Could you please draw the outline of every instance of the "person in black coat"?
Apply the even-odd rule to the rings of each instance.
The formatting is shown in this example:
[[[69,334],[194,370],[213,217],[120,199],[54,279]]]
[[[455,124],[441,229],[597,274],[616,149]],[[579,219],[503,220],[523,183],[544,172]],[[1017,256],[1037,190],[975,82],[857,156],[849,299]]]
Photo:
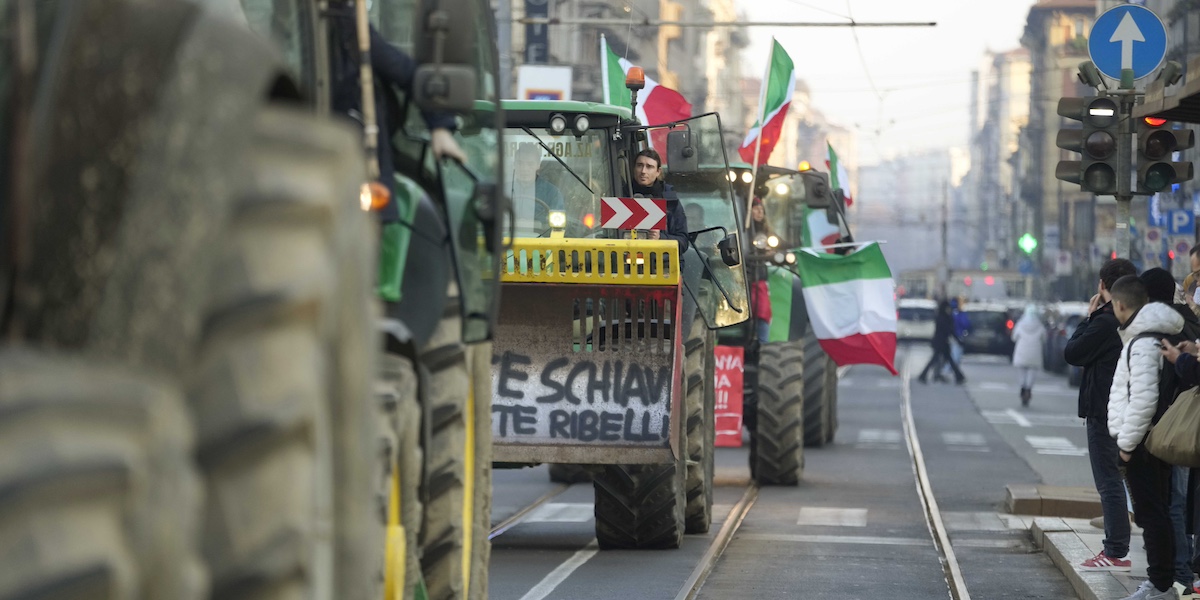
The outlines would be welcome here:
[[[649,198],[661,198],[666,200],[667,211],[666,218],[666,231],[661,234],[656,230],[650,230],[649,239],[672,239],[678,243],[681,256],[688,249],[688,227],[686,213],[678,196],[671,187],[660,179],[661,169],[661,157],[654,149],[645,149],[635,157],[633,194]]]
[[[933,355],[922,371],[918,379],[922,384],[927,383],[927,377],[930,371],[934,372],[935,380],[943,380],[940,374],[941,365],[949,364],[955,375],[957,385],[965,383],[965,377],[950,355],[950,338],[958,339],[956,335],[953,311],[949,302],[943,299],[938,302],[937,311],[935,318],[935,328],[931,344],[933,351]]]
[[[1097,293],[1091,298],[1088,317],[1080,323],[1064,348],[1064,359],[1068,364],[1083,367],[1078,402],[1078,416],[1086,420],[1089,456],[1095,485],[1100,496],[1105,532],[1102,552],[1078,565],[1081,570],[1130,570],[1130,561],[1125,558],[1129,550],[1130,530],[1125,490],[1119,468],[1118,447],[1108,431],[1107,410],[1110,389],[1123,344],[1119,332],[1120,323],[1113,310],[1109,289],[1120,277],[1136,274],[1136,268],[1129,260],[1117,258],[1108,261],[1101,267]]]
[[[394,153],[391,136],[403,123],[403,115],[394,114],[400,108],[394,100],[394,90],[410,94],[417,66],[416,61],[386,40],[373,25],[369,25],[370,59],[374,77],[374,91],[377,125],[379,132],[376,155],[382,183],[391,191],[392,200],[379,214],[382,222],[387,223],[399,220],[398,206],[395,201]],[[331,108],[336,113],[358,119],[362,118],[362,94],[359,58],[360,54],[354,5],[343,0],[330,2],[328,28],[331,77]],[[430,148],[437,158],[453,158],[466,163],[466,157],[453,135],[456,125],[455,116],[449,113],[431,113],[423,115],[430,132]]]

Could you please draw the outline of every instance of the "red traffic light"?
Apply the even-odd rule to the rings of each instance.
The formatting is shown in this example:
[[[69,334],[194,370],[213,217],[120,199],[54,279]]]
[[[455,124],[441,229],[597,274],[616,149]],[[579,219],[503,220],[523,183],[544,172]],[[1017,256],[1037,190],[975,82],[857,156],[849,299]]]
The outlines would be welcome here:
[[[972,278],[970,276],[966,276],[963,278],[963,282],[965,286],[972,286],[973,282]]]
[[[1169,250],[1168,253],[1168,257],[1171,261],[1175,259],[1175,254],[1174,250]]]
[[[993,286],[995,282],[994,277],[990,275],[986,275],[984,279],[985,285],[989,286]]]
[[[1166,119],[1151,117],[1144,117],[1144,121],[1148,126],[1155,127],[1161,127],[1167,123]]]

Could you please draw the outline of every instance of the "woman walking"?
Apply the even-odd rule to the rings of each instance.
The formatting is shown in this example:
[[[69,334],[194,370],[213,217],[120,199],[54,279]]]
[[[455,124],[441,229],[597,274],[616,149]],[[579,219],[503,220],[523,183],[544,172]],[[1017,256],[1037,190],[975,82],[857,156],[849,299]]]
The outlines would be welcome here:
[[[1029,304],[1025,309],[1024,314],[1013,328],[1012,337],[1014,341],[1013,360],[1013,365],[1019,369],[1021,388],[1020,395],[1022,406],[1028,406],[1031,399],[1031,394],[1036,374],[1042,367],[1042,354],[1046,335],[1045,328],[1038,317],[1036,307]]]

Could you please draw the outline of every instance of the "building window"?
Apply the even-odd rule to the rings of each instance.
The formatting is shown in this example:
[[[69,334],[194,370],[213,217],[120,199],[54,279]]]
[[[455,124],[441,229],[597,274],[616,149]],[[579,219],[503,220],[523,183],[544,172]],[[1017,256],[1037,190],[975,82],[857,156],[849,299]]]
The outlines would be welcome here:
[[[1075,21],[1075,28],[1073,37],[1081,37],[1085,36],[1085,22],[1083,18],[1077,18]]]

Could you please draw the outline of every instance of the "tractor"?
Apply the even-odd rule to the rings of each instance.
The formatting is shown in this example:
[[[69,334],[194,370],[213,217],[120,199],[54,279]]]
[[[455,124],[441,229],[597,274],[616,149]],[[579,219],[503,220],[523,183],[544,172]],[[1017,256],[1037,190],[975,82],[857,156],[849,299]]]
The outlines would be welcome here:
[[[688,221],[686,249],[673,240],[652,239],[662,234],[663,199],[633,197],[633,166],[638,153],[651,144],[662,151],[669,166],[666,184],[688,187],[700,163],[726,164],[719,115],[708,114],[677,122],[646,127],[634,120],[630,107],[567,101],[504,101],[506,171],[501,183],[512,199],[511,244],[501,262],[502,293],[493,356],[493,459],[498,468],[516,468],[544,463],[578,465],[593,479],[597,541],[601,548],[677,548],[685,533],[708,532],[712,519],[714,330],[747,320],[749,309],[733,196],[728,180],[710,186],[715,206],[702,220]]]
[[[371,144],[376,143],[370,63],[362,69],[363,110],[356,121],[330,115],[330,3],[317,1],[17,0],[0,8],[0,330],[0,479],[5,489],[0,526],[0,594],[100,598],[274,598],[485,597],[490,496],[489,343],[497,299],[499,119],[491,10],[482,0],[384,0],[352,5],[360,32],[370,18],[380,32],[419,60],[411,92],[383,91],[400,123],[381,140],[396,149],[395,193],[379,192]],[[466,163],[434,160],[420,110],[456,112]],[[380,226],[365,211],[392,201],[400,221]]]
[[[831,242],[808,239],[815,223],[819,232],[833,232],[835,241],[850,240],[839,190],[831,190],[827,175],[802,164],[801,171],[761,165],[756,176],[747,163],[736,163],[726,170],[718,165],[701,166],[700,172],[710,182],[729,181],[735,189],[740,223],[745,223],[743,249],[750,286],[767,291],[773,314],[766,340],[762,341],[753,320],[719,330],[718,343],[744,348],[744,422],[750,433],[750,467],[754,480],[763,485],[797,485],[803,473],[803,447],[818,447],[831,442],[837,429],[837,368],[821,348],[810,327],[802,293],[802,282],[793,270],[796,248]],[[680,197],[689,210],[702,213],[711,209],[712,198],[701,189],[680,188]],[[772,233],[768,235],[748,226],[749,198],[760,198]],[[748,194],[753,181],[756,194]]]

